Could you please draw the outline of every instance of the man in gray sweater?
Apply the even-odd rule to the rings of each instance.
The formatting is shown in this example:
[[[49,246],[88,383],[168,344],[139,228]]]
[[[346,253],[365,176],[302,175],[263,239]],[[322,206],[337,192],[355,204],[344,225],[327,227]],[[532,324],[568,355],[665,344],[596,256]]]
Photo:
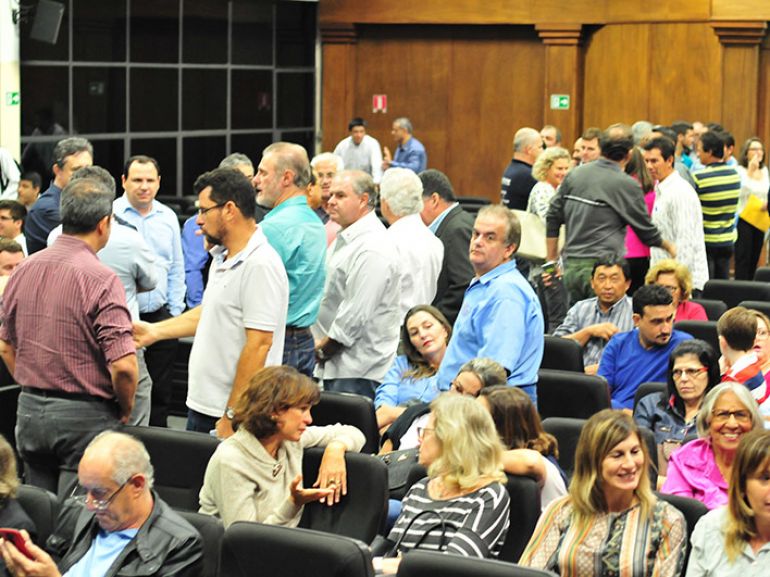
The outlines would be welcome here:
[[[568,174],[551,203],[547,218],[546,229],[548,261],[558,260],[558,238],[560,225],[565,224],[566,238],[563,250],[565,258],[564,282],[573,303],[591,296],[590,278],[593,264],[599,257],[610,254],[624,256],[626,226],[630,226],[646,245],[664,248],[675,258],[675,248],[672,243],[663,239],[651,220],[647,211],[640,185],[623,171],[631,155],[633,141],[624,135],[609,137],[605,133],[600,140],[602,157],[596,161],[576,168]]]

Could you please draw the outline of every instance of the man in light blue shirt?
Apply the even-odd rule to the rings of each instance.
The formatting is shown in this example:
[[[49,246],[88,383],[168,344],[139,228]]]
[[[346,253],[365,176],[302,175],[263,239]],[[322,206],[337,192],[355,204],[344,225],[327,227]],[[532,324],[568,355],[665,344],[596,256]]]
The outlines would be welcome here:
[[[269,146],[264,150],[254,181],[258,193],[256,202],[272,209],[265,217],[260,226],[269,243],[281,257],[289,280],[289,300],[282,362],[311,377],[315,367],[314,340],[309,328],[317,319],[325,281],[326,230],[318,216],[308,205],[305,191],[310,181],[310,166],[306,150],[297,144],[278,142]]]
[[[413,137],[413,129],[412,124],[408,118],[402,117],[394,120],[392,127],[392,134],[396,143],[398,144],[394,157],[392,157],[388,148],[384,146],[383,161],[383,170],[393,167],[406,168],[410,169],[418,174],[427,168],[427,154],[424,146],[420,141]]]
[[[521,227],[516,215],[501,205],[488,205],[480,210],[474,224],[469,251],[470,261],[476,274],[465,294],[449,345],[437,375],[439,389],[447,391],[462,365],[473,358],[486,357],[498,362],[506,369],[509,385],[521,387],[536,403],[537,372],[543,356],[544,340],[544,320],[539,300],[531,286],[518,270],[513,256],[520,242]]]
[[[139,155],[130,157],[125,164],[122,179],[124,195],[114,201],[114,213],[137,229],[155,253],[158,270],[158,283],[155,289],[138,296],[141,319],[148,322],[158,322],[181,314],[185,306],[185,277],[184,262],[181,245],[181,235],[177,215],[170,209],[155,199],[160,186],[160,170],[157,161],[151,157]],[[176,339],[155,344],[147,349],[145,357],[153,385],[150,425],[166,427],[171,394],[173,365],[178,344]]]

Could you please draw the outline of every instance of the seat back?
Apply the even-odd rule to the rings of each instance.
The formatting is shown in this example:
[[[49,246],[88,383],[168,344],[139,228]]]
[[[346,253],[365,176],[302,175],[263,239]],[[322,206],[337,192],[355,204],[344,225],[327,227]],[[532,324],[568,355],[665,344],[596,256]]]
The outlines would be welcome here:
[[[350,452],[345,455],[347,474],[347,495],[341,498],[340,503],[331,507],[317,502],[306,504],[299,526],[304,528],[342,535],[362,541],[368,544],[372,542],[383,525],[387,514],[388,492],[387,467],[381,460],[371,455]],[[305,486],[311,486],[317,478],[323,450],[318,448],[305,450],[303,457],[303,477]]]
[[[651,382],[643,383],[637,388],[634,398],[633,407],[635,409],[641,399],[651,394],[658,393],[664,393],[667,388],[667,383]]]
[[[544,430],[554,436],[558,443],[559,455],[558,462],[561,468],[569,479],[572,475],[574,471],[574,458],[578,440],[582,428],[586,421],[585,419],[554,417],[544,419],[542,423]]]
[[[222,543],[220,577],[250,577],[257,575],[291,577],[372,577],[374,572],[369,548],[362,542],[339,535],[299,528],[292,528],[248,522],[236,522],[226,530]]]
[[[125,427],[124,432],[134,436],[144,443],[153,464],[155,481],[154,487],[163,500],[176,510],[197,511],[199,507],[199,493],[202,486],[206,468],[211,457],[220,443],[217,439],[207,434],[154,427]]]
[[[545,338],[543,358],[540,367],[542,369],[551,369],[567,371],[572,371],[582,373],[584,369],[583,362],[583,351],[581,346],[575,341],[571,339],[546,335]]]
[[[379,449],[379,432],[376,419],[374,406],[372,400],[361,395],[341,392],[322,391],[320,402],[311,409],[313,424],[317,426],[330,425],[338,423],[355,426],[364,434],[366,441],[361,453],[376,454]]]
[[[538,373],[537,394],[538,408],[541,418],[556,417],[565,417],[585,419],[599,411],[611,407],[609,388],[605,379],[599,376],[570,371],[541,369]]]
[[[753,280],[761,282],[770,282],[770,267],[760,267],[756,269]]]
[[[195,528],[201,535],[203,547],[203,570],[200,577],[217,577],[219,571],[221,546],[224,533],[224,527],[220,519],[216,517],[189,511],[177,511],[177,513]]]
[[[690,537],[699,519],[708,512],[708,508],[700,501],[682,496],[664,494],[656,492],[657,497],[667,502],[678,509],[684,515],[687,526],[687,535],[684,565],[682,569],[682,575],[686,574],[687,565],[691,550],[691,546]]]
[[[718,352],[719,348],[717,328],[717,321],[704,321],[687,320],[675,322],[674,329],[685,332],[693,336],[694,338],[703,340],[707,342]]]
[[[37,486],[29,485],[20,485],[17,494],[17,500],[19,504],[35,524],[37,531],[37,537],[36,541],[39,545],[45,543],[54,528],[59,511],[59,504],[57,496],[53,493]]]
[[[494,560],[443,554],[438,552],[417,550],[404,555],[398,570],[398,577],[540,577],[555,576],[552,572],[529,568],[510,563]]]
[[[748,300],[759,301],[770,301],[770,283],[757,281],[731,280],[724,280],[714,279],[706,282],[703,293],[703,298],[708,299],[723,300],[729,309],[736,306],[742,301]]]
[[[689,299],[693,302],[701,305],[705,310],[708,320],[717,321],[720,317],[727,309],[727,305],[722,300],[704,299]]]
[[[766,316],[770,316],[770,302],[755,301],[751,300],[743,301],[738,305],[750,309],[756,310],[765,314]]]
[[[17,385],[0,386],[0,433],[9,443],[15,450],[15,431],[18,397],[21,391],[21,387]],[[3,366],[5,364],[0,362]]]

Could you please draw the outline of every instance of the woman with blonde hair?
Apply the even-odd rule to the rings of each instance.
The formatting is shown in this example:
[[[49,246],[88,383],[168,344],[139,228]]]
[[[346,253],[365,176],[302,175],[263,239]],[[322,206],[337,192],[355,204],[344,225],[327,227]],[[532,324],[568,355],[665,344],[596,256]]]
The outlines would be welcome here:
[[[727,506],[711,511],[698,522],[692,536],[692,550],[688,565],[686,577],[748,577],[752,575],[767,575],[770,570],[770,432],[759,429],[745,435],[738,448],[732,472]]]
[[[645,277],[645,284],[656,284],[662,286],[671,292],[673,299],[673,303],[676,308],[676,321],[687,320],[709,320],[703,306],[690,300],[692,293],[692,276],[687,266],[673,259],[665,259],[658,262],[650,268]]]
[[[534,533],[520,560],[522,565],[558,572],[561,577],[602,577],[606,575],[678,577],[682,566],[686,533],[685,522],[681,513],[669,504],[656,498],[652,491],[648,471],[650,460],[638,427],[630,416],[620,411],[606,409],[596,414],[587,421],[580,435],[575,455],[575,469],[567,496],[551,503],[542,514]]]
[[[236,404],[233,422],[238,430],[217,447],[207,467],[200,495],[200,513],[218,516],[226,527],[236,521],[242,520],[294,527],[299,523],[304,504],[314,501],[337,503],[346,493],[347,485],[344,455],[346,451],[360,451],[365,442],[364,434],[355,427],[344,425],[313,427],[310,408],[321,400],[318,385],[292,367],[278,366],[263,369],[255,374]],[[302,488],[302,460],[304,448],[325,447],[318,478],[312,488]]]
[[[431,403],[431,414],[427,425],[419,431],[420,441],[419,462],[428,468],[428,476],[414,484],[404,498],[401,512],[387,539],[394,543],[393,552],[399,554],[416,547],[473,557],[497,557],[508,530],[510,498],[503,484],[505,480],[501,458],[503,449],[490,414],[471,397],[460,395],[442,395]],[[394,572],[398,564],[391,561],[388,570]]]
[[[546,149],[539,155],[532,168],[532,176],[538,181],[532,189],[529,196],[527,211],[537,215],[545,223],[550,203],[556,192],[570,168],[570,153],[562,147],[552,147]]]

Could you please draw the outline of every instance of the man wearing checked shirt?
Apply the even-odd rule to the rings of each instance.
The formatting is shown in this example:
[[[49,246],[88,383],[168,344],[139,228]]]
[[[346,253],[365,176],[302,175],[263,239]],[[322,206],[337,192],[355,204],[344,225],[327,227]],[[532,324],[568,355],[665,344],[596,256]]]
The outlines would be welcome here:
[[[138,295],[140,317],[143,321],[156,322],[177,316],[183,312],[185,292],[184,267],[179,223],[176,213],[155,199],[160,186],[160,169],[156,160],[147,156],[139,155],[130,157],[125,164],[122,177],[123,195],[114,201],[114,213],[135,227],[155,253],[158,272],[158,284],[154,290]],[[153,383],[150,425],[166,427],[172,387],[172,370],[178,344],[177,339],[157,343],[147,348],[145,359]]]

